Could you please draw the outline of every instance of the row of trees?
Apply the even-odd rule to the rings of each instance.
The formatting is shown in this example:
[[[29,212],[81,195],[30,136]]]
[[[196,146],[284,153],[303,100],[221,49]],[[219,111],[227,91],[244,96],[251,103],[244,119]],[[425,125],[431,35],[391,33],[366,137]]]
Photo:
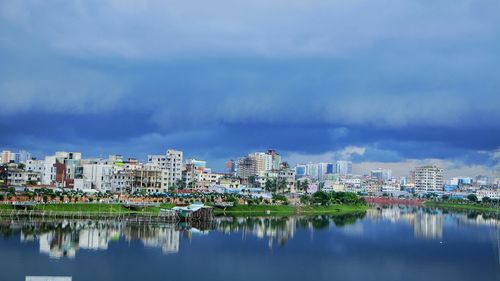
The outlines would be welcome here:
[[[367,203],[364,198],[360,197],[353,193],[347,192],[329,192],[319,191],[310,195],[304,195],[301,199],[301,203],[306,204],[319,205],[326,206],[336,204],[344,204],[363,205]]]

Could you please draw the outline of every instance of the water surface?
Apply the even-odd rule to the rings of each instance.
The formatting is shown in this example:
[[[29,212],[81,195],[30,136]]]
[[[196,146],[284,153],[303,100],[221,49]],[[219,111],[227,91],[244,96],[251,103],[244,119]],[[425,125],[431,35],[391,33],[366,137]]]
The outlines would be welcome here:
[[[72,276],[74,281],[95,280],[145,281],[150,280],[319,280],[376,280],[477,281],[500,280],[499,239],[500,221],[493,215],[446,213],[438,210],[401,207],[381,207],[368,210],[366,214],[335,217],[322,216],[308,217],[261,218],[218,218],[211,223],[197,224],[140,224],[123,221],[87,221],[59,220],[53,221],[1,219],[0,228],[1,233],[0,246],[1,280],[23,280],[28,275]]]

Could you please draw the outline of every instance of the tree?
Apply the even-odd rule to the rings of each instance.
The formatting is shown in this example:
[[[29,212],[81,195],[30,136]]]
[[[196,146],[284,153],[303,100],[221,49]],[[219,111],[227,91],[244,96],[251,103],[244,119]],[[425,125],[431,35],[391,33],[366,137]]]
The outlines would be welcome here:
[[[281,191],[280,190],[284,191],[286,189],[287,185],[286,179],[282,178],[280,178],[279,180],[278,178],[277,185],[277,191]]]
[[[254,175],[250,175],[248,178],[248,185],[251,186],[255,186],[256,180],[256,176]]]
[[[487,203],[491,202],[491,198],[487,197],[483,197],[481,201],[485,203]]]
[[[5,196],[2,194],[0,194],[0,201],[4,201]]]
[[[265,183],[265,189],[268,191],[274,191],[276,186],[276,180],[274,179],[270,179],[268,178]]]
[[[288,198],[286,196],[279,194],[273,194],[272,197],[272,199],[276,201],[280,201],[284,203],[288,203]]]
[[[477,202],[478,200],[477,196],[474,194],[469,194],[467,197],[468,200],[472,202]]]
[[[303,181],[302,180],[302,185],[301,189],[305,192],[307,192],[307,191],[309,184],[308,180],[307,179]]]
[[[312,195],[311,202],[315,204],[324,205],[322,206],[328,205],[330,204],[330,200],[331,198],[329,193],[322,191],[317,191]]]

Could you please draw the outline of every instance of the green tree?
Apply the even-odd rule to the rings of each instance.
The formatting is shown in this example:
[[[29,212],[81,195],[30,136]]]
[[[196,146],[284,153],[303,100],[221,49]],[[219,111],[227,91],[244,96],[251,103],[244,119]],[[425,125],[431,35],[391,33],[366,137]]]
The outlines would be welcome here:
[[[477,196],[474,194],[469,194],[467,197],[468,200],[472,202],[477,202],[478,200]]]
[[[279,192],[280,190],[283,191],[287,188],[287,184],[286,179],[282,178],[280,178],[279,180],[278,178],[277,185],[277,191]]]
[[[328,205],[330,204],[330,200],[331,198],[329,193],[322,191],[317,191],[312,195],[311,202],[315,204],[324,205],[322,206]]]
[[[277,180],[273,179],[270,179],[268,178],[265,183],[265,189],[268,191],[275,191],[276,184],[275,181]]]

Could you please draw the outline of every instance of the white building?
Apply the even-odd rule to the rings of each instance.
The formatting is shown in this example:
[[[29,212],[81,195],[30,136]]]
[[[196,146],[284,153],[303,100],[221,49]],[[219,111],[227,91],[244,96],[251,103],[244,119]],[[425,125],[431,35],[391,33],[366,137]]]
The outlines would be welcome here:
[[[43,160],[37,160],[29,159],[31,160],[27,160],[25,164],[25,170],[27,171],[38,172],[42,174],[43,176],[45,163]]]
[[[444,186],[443,173],[443,169],[435,166],[423,166],[421,167],[417,167],[415,171],[415,190],[419,192],[431,192],[442,191]]]
[[[182,180],[183,152],[171,149],[168,149],[165,155],[148,155],[148,162],[152,164],[156,165],[163,170],[162,189],[168,189],[169,186],[174,185],[180,180]]]
[[[89,164],[83,164],[83,180],[90,183],[91,189],[95,189],[103,192],[111,190],[111,182],[113,169],[112,165],[96,163]]]
[[[56,156],[46,156],[44,162],[44,168],[42,178],[42,184],[45,185],[51,185],[55,180],[56,170],[54,166],[56,162]]]
[[[337,161],[336,164],[336,172],[338,175],[345,176],[352,174],[352,162],[350,161]]]
[[[476,192],[476,195],[479,200],[481,200],[485,197],[487,197],[491,199],[500,199],[500,190],[498,189],[481,189]]]

